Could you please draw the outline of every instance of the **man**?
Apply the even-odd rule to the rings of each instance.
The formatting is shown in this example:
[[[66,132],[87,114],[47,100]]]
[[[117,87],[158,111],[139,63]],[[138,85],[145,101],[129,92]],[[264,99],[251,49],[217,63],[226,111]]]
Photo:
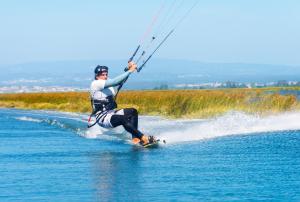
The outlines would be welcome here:
[[[147,136],[138,130],[138,111],[134,108],[117,109],[117,104],[115,100],[115,96],[118,91],[118,86],[124,83],[131,73],[132,73],[136,70],[137,66],[134,62],[128,62],[128,71],[112,79],[108,79],[108,67],[98,65],[95,69],[95,80],[91,84],[90,89],[90,93],[93,110],[92,115],[95,115],[97,121],[91,125],[89,120],[89,127],[98,124],[102,127],[107,128],[113,128],[121,125],[132,135],[133,143],[139,143],[143,146],[156,141],[153,136]]]

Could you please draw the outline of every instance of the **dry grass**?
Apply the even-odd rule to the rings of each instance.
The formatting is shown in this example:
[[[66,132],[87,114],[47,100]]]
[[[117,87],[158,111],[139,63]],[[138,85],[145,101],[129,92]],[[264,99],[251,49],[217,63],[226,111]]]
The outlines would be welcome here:
[[[296,109],[300,109],[299,103],[294,95],[281,95],[277,93],[281,88],[261,88],[259,89],[234,89],[212,90],[177,90],[155,91],[129,91],[121,92],[118,98],[118,103],[120,108],[127,107],[134,107],[138,109],[141,114],[158,115],[175,118],[203,118],[210,117],[224,113],[231,110],[237,110],[252,113],[273,113],[292,110]],[[31,109],[41,109],[74,112],[81,112],[86,113],[91,111],[89,96],[88,92],[65,92],[63,93],[37,93],[15,94],[0,94],[0,107]]]

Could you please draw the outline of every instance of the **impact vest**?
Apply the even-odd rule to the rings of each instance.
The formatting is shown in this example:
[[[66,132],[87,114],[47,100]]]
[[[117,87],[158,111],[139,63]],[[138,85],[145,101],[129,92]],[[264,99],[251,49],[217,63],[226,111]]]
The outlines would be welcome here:
[[[101,112],[107,111],[110,110],[117,108],[117,104],[115,101],[116,89],[113,87],[111,87],[105,88],[105,81],[103,80],[96,80],[92,82],[91,87],[90,95],[91,99],[92,109],[93,107],[93,113],[91,114],[94,114],[100,111]]]
[[[100,111],[101,112],[115,109],[116,107],[117,109],[117,104],[115,100],[113,95],[111,95],[105,98],[100,100],[92,99],[91,100],[92,105],[93,109],[93,114],[95,114]]]

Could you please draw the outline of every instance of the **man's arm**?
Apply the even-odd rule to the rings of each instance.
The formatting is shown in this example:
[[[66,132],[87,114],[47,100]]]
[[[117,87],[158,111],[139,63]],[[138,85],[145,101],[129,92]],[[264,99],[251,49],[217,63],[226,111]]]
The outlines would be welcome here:
[[[132,61],[128,63],[128,68],[129,70],[122,74],[118,76],[113,79],[105,81],[104,89],[105,88],[106,88],[120,85],[122,82],[128,78],[130,74],[136,70],[137,66],[134,62],[132,62]]]
[[[105,83],[104,88],[106,88],[119,85],[132,73],[129,71],[126,72],[112,79],[106,80]]]

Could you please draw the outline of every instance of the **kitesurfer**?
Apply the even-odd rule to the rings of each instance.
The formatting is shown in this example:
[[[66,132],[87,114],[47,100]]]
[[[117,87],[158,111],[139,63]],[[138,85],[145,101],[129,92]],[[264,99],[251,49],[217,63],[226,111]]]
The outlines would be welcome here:
[[[151,143],[155,140],[153,136],[147,136],[138,130],[138,112],[135,108],[131,108],[117,109],[117,104],[115,100],[115,96],[119,90],[118,86],[122,85],[125,80],[137,69],[137,65],[132,61],[128,63],[128,70],[124,73],[112,79],[108,79],[108,67],[104,66],[97,66],[94,71],[95,75],[95,79],[91,84],[90,89],[90,93],[93,110],[92,115],[96,117],[96,122],[92,124],[89,121],[89,127],[97,124],[104,128],[113,128],[121,125],[132,135],[133,143],[139,143],[145,145]]]

